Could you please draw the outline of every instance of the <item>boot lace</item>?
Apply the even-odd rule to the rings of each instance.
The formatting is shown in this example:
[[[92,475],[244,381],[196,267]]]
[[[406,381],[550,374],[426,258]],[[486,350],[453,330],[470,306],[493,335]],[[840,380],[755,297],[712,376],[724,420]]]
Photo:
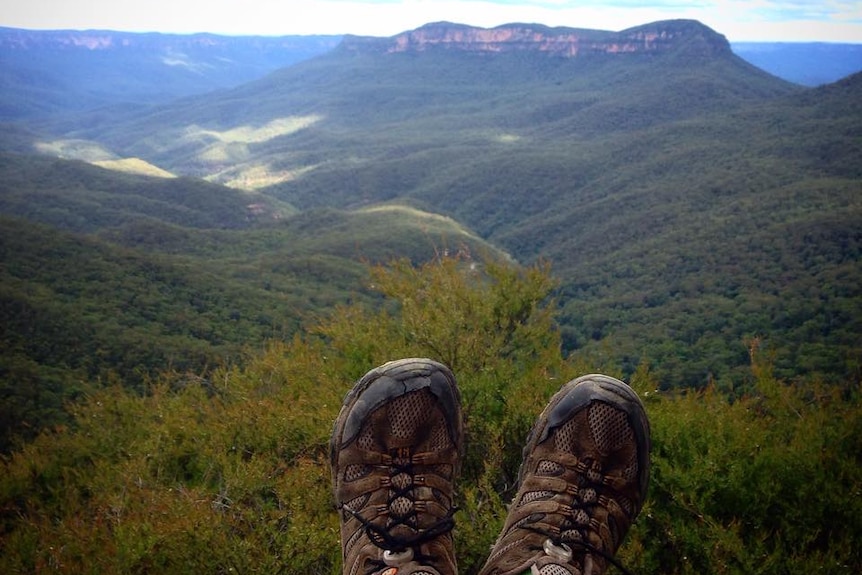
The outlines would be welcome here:
[[[583,481],[573,494],[567,490],[564,494],[573,498],[563,511],[564,518],[559,527],[545,528],[523,523],[520,528],[545,537],[542,546],[530,545],[532,551],[541,551],[566,563],[571,562],[577,553],[588,553],[602,558],[625,575],[633,575],[614,556],[603,549],[589,542],[590,522],[592,510],[602,505],[599,498],[599,493],[607,488],[605,477],[591,460],[583,460],[579,465]],[[612,529],[612,537],[616,537],[616,529]],[[614,523],[613,518],[609,515],[612,527]],[[556,465],[564,465],[558,461]]]
[[[340,506],[360,523],[370,541],[378,547],[384,550],[383,560],[372,560],[372,566],[368,573],[374,573],[378,568],[408,562],[412,560],[421,563],[434,560],[433,556],[422,554],[421,549],[422,545],[450,532],[455,526],[454,514],[457,510],[453,503],[446,515],[428,527],[420,529],[414,484],[416,475],[414,459],[410,454],[396,451],[391,454],[391,460],[388,464],[389,472],[389,493],[386,508],[391,510],[396,506],[402,505],[405,499],[409,501],[411,509],[409,513],[389,513],[389,521],[384,525],[376,525],[348,506]],[[411,535],[394,535],[392,530],[402,525],[415,532]],[[410,481],[395,481],[394,477],[410,477]]]

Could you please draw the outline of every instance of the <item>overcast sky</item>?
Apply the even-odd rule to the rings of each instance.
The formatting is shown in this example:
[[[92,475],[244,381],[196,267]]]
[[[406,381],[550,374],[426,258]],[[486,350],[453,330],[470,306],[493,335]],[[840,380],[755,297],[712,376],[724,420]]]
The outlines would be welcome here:
[[[698,19],[732,41],[822,41],[862,43],[862,0],[839,1],[779,0],[655,0],[646,2],[631,0],[281,0],[0,0],[0,26],[41,29],[97,29],[178,33],[207,32],[234,35],[350,34],[388,36],[432,22],[442,20],[486,27],[512,22],[521,22],[616,31],[658,20],[678,18]]]

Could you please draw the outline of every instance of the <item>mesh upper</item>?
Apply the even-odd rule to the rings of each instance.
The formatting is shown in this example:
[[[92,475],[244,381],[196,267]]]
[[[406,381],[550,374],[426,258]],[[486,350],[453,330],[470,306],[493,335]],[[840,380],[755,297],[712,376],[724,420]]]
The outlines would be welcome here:
[[[390,423],[390,431],[392,435],[400,439],[404,439],[412,437],[417,427],[424,422],[423,415],[427,415],[427,410],[433,406],[430,393],[412,393],[404,395],[392,400],[387,409]]]
[[[625,413],[605,403],[595,402],[588,409],[588,415],[590,430],[599,450],[605,453],[609,453],[624,444],[633,441],[633,432],[629,424]]]

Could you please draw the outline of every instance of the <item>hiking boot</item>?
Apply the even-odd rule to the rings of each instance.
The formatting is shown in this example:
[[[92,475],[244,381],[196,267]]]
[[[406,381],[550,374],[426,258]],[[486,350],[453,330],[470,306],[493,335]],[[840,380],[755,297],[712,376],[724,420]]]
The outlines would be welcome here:
[[[455,575],[457,571],[451,531],[454,525],[453,486],[460,467],[463,430],[459,394],[453,374],[446,366],[428,359],[412,358],[387,363],[367,373],[347,395],[335,424],[330,444],[330,460],[335,497],[340,516],[344,575],[364,575],[372,573],[383,575]]]
[[[594,575],[604,573],[610,563],[622,568],[613,556],[644,502],[648,483],[650,442],[648,421],[641,402],[636,393],[624,383],[605,375],[588,375],[566,383],[552,398],[536,422],[529,436],[519,474],[519,489],[511,505],[503,528],[480,575]]]

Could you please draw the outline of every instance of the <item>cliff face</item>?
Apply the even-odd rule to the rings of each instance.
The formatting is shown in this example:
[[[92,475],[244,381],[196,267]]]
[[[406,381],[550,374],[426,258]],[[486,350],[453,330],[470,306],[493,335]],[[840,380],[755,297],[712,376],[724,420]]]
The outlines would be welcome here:
[[[683,46],[702,55],[731,53],[730,45],[724,37],[698,22],[689,20],[673,20],[653,23],[617,32],[569,28],[551,28],[537,25],[509,24],[489,29],[473,27],[443,22],[431,24],[388,38],[347,37],[342,44],[343,48],[356,51],[372,50],[389,53],[416,52],[438,49],[494,53],[525,51],[541,52],[564,57],[574,57],[591,54],[656,53],[672,50]]]

